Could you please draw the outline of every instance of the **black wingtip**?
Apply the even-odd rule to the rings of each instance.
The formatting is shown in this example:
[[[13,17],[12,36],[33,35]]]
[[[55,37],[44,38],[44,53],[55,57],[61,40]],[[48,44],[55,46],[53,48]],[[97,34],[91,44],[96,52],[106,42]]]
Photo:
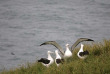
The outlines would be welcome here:
[[[39,45],[42,46],[42,45],[43,44]]]
[[[56,42],[54,41],[48,41],[43,43],[39,46],[50,44],[52,44]]]
[[[40,46],[45,45],[45,43],[41,43],[43,44],[40,44]]]
[[[94,43],[94,40],[90,39],[87,40],[89,41],[93,41]]]
[[[82,39],[87,39],[84,41],[93,41],[94,43],[94,40],[87,38],[79,38]]]

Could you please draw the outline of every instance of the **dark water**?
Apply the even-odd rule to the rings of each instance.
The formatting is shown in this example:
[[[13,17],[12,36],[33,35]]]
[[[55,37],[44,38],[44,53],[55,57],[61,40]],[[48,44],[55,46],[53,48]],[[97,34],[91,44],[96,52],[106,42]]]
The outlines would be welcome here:
[[[47,41],[53,40],[58,42],[61,46],[65,46],[66,43],[69,43],[71,46],[78,38],[83,37],[94,39],[96,41],[100,41],[105,38],[110,40],[110,0],[0,0],[0,69],[1,71],[4,67],[7,69],[15,67],[27,62],[35,62],[36,60],[37,59],[41,57],[45,57],[47,50],[49,50],[54,51],[56,48],[52,46],[41,46],[43,47],[37,46],[44,42]]]

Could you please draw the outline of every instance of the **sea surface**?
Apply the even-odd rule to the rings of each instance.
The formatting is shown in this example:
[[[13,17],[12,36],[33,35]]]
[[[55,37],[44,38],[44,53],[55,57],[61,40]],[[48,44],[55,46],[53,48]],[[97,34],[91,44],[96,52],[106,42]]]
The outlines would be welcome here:
[[[79,38],[90,38],[98,42],[102,41],[104,39],[110,39],[110,0],[0,0],[0,72],[4,69],[9,69],[17,67],[28,62],[36,62],[36,60],[42,57],[47,57],[47,51],[50,50],[54,52],[56,48],[52,45],[38,46],[42,43],[46,41],[55,41],[58,43],[65,49],[65,44],[69,42],[70,46]],[[54,54],[51,56],[55,56]]]

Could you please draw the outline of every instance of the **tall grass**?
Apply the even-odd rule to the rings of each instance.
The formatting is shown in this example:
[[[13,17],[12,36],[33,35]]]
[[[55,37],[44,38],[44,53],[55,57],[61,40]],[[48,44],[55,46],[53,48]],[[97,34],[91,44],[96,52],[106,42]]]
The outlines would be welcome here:
[[[110,40],[105,40],[101,43],[95,43],[91,45],[85,44],[84,49],[85,50],[87,49],[88,50],[90,54],[86,59],[82,60],[77,57],[77,53],[79,48],[76,48],[74,52],[73,51],[73,56],[71,58],[67,59],[66,60],[65,62],[58,67],[57,67],[55,63],[53,64],[48,68],[44,67],[42,64],[37,62],[29,64],[31,63],[29,63],[28,62],[27,67],[23,66],[22,67],[7,71],[5,69],[2,73],[1,71],[1,74],[110,74]]]

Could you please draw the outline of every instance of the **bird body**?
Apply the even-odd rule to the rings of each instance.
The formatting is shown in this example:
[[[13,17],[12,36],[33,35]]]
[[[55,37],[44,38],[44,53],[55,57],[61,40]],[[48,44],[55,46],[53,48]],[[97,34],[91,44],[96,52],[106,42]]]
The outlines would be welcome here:
[[[55,60],[56,65],[59,66],[61,62],[62,63],[64,61],[58,53],[58,50],[55,50],[56,57]]]
[[[49,67],[54,61],[55,60],[51,57],[50,53],[54,53],[50,51],[48,51],[47,54],[48,54],[48,58],[42,58],[39,60],[38,61],[38,62],[42,62],[43,65],[47,67]]]
[[[66,50],[64,54],[64,57],[71,57],[72,55],[72,53],[69,48],[69,44],[66,44]]]
[[[85,59],[87,56],[88,54],[89,56],[89,52],[86,50],[87,51],[83,51],[83,49],[84,45],[82,44],[81,43],[81,47],[78,53],[77,52],[77,56],[81,59]]]

